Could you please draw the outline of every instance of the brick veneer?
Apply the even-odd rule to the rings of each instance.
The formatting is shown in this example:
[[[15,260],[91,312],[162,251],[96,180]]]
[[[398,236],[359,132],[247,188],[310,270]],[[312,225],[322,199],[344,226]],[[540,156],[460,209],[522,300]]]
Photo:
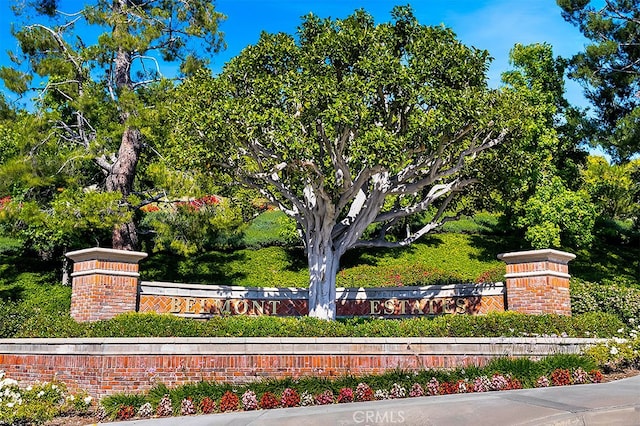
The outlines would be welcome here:
[[[0,370],[4,370],[7,376],[19,381],[25,386],[37,382],[57,380],[66,383],[71,390],[84,389],[96,398],[120,392],[132,392],[148,390],[156,383],[164,383],[170,387],[202,380],[244,383],[265,378],[299,377],[309,375],[323,377],[374,374],[399,368],[412,371],[428,368],[450,368],[473,365],[483,365],[493,358],[506,356],[535,358],[557,353],[579,353],[585,346],[597,343],[597,339],[561,338],[89,338],[85,339],[0,339]]]
[[[127,312],[133,312],[137,311],[138,282],[139,278],[138,267],[138,262],[147,256],[147,253],[100,248],[90,248],[67,253],[66,256],[74,262],[72,277],[71,317],[78,321],[94,321],[111,318],[120,313]]]
[[[219,315],[234,315],[238,314],[253,315],[301,316],[308,315],[308,288],[270,288],[155,282],[141,281],[139,289],[139,312],[172,313],[179,316],[204,319]],[[423,315],[462,314],[482,314],[504,310],[504,283],[485,283],[466,284],[370,288],[336,288],[336,305],[338,317],[362,316],[383,316],[389,318],[398,318]]]
[[[506,262],[506,279],[507,310],[533,314],[551,313],[565,315],[571,315],[569,284],[568,262],[576,258],[573,254],[551,249],[508,253],[499,255],[500,259]]]

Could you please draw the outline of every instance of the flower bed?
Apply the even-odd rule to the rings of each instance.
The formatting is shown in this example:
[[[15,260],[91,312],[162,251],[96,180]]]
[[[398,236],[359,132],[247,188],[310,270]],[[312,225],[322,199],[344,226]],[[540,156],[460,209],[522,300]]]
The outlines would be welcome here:
[[[265,380],[241,385],[226,383],[202,382],[170,388],[161,383],[133,399],[132,395],[118,394],[103,398],[100,403],[101,415],[111,419],[123,420],[156,416],[202,414],[235,411],[246,411],[284,407],[336,404],[365,401],[463,393],[474,393],[540,387],[600,382],[604,378],[591,359],[575,355],[554,355],[535,362],[529,359],[502,358],[495,360],[484,367],[473,366],[451,370],[392,371],[384,374],[357,377],[344,376],[333,379],[307,377],[296,379]]]
[[[85,415],[90,411],[93,400],[86,392],[68,393],[65,384],[45,382],[21,388],[16,380],[6,377],[4,371],[0,371],[0,425],[11,425],[18,424],[22,425],[37,424],[58,416]],[[123,413],[123,418],[127,415]]]
[[[41,424],[53,418],[64,416],[64,425],[83,425],[90,421],[109,419],[124,420],[237,411],[246,411],[284,407],[298,407],[379,400],[465,393],[476,393],[538,387],[560,386],[602,382],[604,377],[591,356],[565,355],[553,355],[535,362],[526,358],[502,358],[494,360],[484,367],[473,366],[451,370],[392,371],[384,374],[357,377],[343,376],[330,380],[325,378],[273,379],[241,385],[215,382],[202,382],[169,388],[161,382],[148,392],[111,395],[102,399],[97,405],[86,392],[69,393],[63,383],[40,383],[25,387],[0,371],[0,426],[15,424]],[[595,346],[587,352],[601,353],[606,348],[610,356],[612,347],[620,348],[621,355],[637,348],[638,338],[626,342],[614,341]],[[611,363],[600,363],[608,372]]]
[[[343,387],[336,393],[330,388],[314,394],[305,389],[300,396],[297,390],[289,387],[285,388],[279,395],[269,391],[264,391],[260,396],[250,389],[243,392],[227,390],[217,403],[210,397],[203,398],[197,409],[194,400],[197,396],[184,398],[176,405],[180,411],[173,410],[173,415],[208,414],[216,412],[245,411],[286,407],[321,405],[391,399],[463,393],[474,393],[522,389],[523,385],[519,379],[510,375],[495,373],[490,376],[484,375],[471,379],[467,378],[449,382],[441,382],[433,376],[426,385],[416,382],[408,388],[399,383],[393,383],[390,388],[373,389],[366,383],[360,381],[355,388]],[[603,377],[599,370],[586,371],[579,367],[573,370],[565,369],[556,369],[549,374],[538,377],[535,382],[535,387],[560,386],[589,383],[599,383]],[[119,420],[152,417],[153,410],[143,409],[151,403],[146,402],[140,408],[116,403],[118,396],[106,398],[107,407],[102,406],[105,416]],[[168,393],[161,400],[155,416],[168,416],[172,405]],[[218,406],[218,409],[204,408]]]

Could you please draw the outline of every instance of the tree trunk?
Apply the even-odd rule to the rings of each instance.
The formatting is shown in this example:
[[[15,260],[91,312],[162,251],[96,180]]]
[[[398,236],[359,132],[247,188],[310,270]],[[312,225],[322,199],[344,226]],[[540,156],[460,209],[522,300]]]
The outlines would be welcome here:
[[[140,131],[127,125],[127,121],[133,112],[123,108],[120,114],[120,120],[124,127],[124,130],[116,161],[113,165],[106,181],[106,190],[122,194],[123,202],[127,204],[127,198],[132,192],[136,169],[142,147],[142,135]],[[132,90],[131,71],[131,65],[132,61],[131,52],[120,46],[114,59],[114,80],[118,91],[127,91]],[[115,227],[112,234],[112,248],[131,251],[138,249],[138,235],[134,219]],[[120,15],[121,20],[117,20],[112,33],[117,38],[130,34],[125,10],[128,0],[113,0],[113,11],[115,15]]]
[[[136,171],[136,168],[142,146],[142,135],[138,129],[130,128],[126,128],[123,134],[121,144],[118,153],[116,162],[112,166],[111,173],[107,176],[106,185],[106,191],[120,192],[123,198],[123,202],[126,202],[126,198],[131,194]],[[114,249],[127,250],[136,250],[138,246],[138,238],[136,226],[132,219],[126,223],[118,225],[114,228],[112,235],[112,245]]]
[[[339,267],[340,255],[334,249],[329,233],[328,238],[318,238],[315,242],[313,236],[308,246],[308,260],[310,277],[309,292],[309,316],[326,320],[334,320],[336,316],[336,277]]]

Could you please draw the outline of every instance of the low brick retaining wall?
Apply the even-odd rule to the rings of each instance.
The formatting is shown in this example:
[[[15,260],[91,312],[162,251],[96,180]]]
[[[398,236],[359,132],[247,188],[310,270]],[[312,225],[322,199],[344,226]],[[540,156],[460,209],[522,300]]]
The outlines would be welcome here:
[[[398,368],[413,371],[428,368],[452,368],[471,365],[483,365],[493,358],[507,356],[537,358],[559,353],[580,353],[584,347],[596,343],[598,339],[568,338],[83,338],[79,339],[0,339],[0,370],[25,385],[37,382],[57,380],[66,383],[71,390],[84,389],[96,398],[119,392],[145,391],[157,383],[173,386],[205,380],[244,383],[260,379],[309,376],[332,377],[348,374],[355,375],[375,374]]]

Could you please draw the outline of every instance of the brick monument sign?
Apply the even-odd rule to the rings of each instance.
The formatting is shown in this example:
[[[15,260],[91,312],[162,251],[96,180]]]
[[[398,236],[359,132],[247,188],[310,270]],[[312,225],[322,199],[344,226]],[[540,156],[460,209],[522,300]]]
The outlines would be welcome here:
[[[146,257],[147,253],[98,248],[92,248],[67,253],[73,262],[71,316],[78,321],[93,321],[111,318],[122,312],[147,312],[170,313],[181,316],[204,319],[217,315],[264,315],[299,316],[308,314],[308,290],[287,288],[252,288],[212,285],[147,282],[139,280],[138,262]],[[507,310],[532,314],[549,313],[570,315],[568,262],[576,257],[572,254],[550,249],[501,254],[499,258],[506,263],[505,283],[491,283],[436,285],[420,287],[376,288],[343,288],[337,290],[337,316],[365,316],[397,318],[426,315],[461,314],[479,314]]]

